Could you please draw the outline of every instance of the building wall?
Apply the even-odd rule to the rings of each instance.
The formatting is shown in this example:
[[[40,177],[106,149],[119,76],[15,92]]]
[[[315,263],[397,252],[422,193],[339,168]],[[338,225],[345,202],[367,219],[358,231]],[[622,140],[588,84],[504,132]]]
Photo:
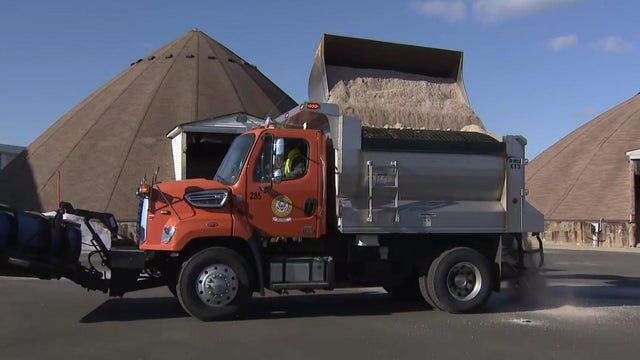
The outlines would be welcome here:
[[[599,221],[590,222],[586,221],[559,221],[549,220],[545,222],[545,231],[542,235],[543,241],[561,244],[569,244],[583,246],[613,247],[617,248],[628,247],[635,247],[637,244],[634,234],[635,230],[635,225],[629,222],[603,221],[599,234],[592,234],[592,224],[599,224]]]

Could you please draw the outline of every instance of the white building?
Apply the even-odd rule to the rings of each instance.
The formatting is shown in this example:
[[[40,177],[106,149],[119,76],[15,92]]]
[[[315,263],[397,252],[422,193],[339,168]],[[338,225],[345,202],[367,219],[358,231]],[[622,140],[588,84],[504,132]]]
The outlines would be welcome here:
[[[12,145],[0,144],[0,170],[2,169],[25,149],[25,147]]]

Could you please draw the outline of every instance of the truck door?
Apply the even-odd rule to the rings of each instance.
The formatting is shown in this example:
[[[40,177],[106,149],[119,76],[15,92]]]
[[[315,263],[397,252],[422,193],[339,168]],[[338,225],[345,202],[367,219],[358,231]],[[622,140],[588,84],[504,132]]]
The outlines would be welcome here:
[[[296,160],[289,163],[290,169],[284,169],[285,173],[280,183],[271,182],[272,171],[271,167],[273,152],[274,135],[270,133],[263,133],[257,144],[259,151],[253,152],[247,175],[247,214],[250,224],[264,236],[275,237],[318,237],[318,218],[317,213],[320,199],[319,192],[319,179],[322,164],[318,161],[318,131],[293,131],[291,136],[285,137],[285,155],[290,154],[295,155]],[[288,176],[286,170],[291,170],[292,175]],[[304,163],[300,164],[301,155]],[[297,170],[292,169],[295,165]]]

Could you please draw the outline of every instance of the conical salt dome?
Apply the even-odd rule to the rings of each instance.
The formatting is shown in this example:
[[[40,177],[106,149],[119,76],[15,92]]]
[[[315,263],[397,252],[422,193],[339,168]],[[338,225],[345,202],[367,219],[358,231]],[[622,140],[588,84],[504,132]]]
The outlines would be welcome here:
[[[134,63],[59,119],[31,144],[23,153],[0,172],[0,202],[21,209],[47,211],[57,208],[56,184],[58,171],[61,179],[61,198],[79,208],[110,212],[120,221],[136,220],[138,208],[134,192],[142,176],[161,166],[160,180],[173,180],[171,143],[165,136],[176,125],[238,113],[244,113],[261,119],[270,114],[273,118],[297,105],[292,99],[250,64],[199,30],[192,30],[176,40]]]

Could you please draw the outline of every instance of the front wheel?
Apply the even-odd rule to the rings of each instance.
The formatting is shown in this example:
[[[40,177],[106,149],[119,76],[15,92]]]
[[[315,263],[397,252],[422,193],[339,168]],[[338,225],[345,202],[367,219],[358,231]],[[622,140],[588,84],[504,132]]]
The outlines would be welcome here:
[[[226,248],[215,247],[200,251],[184,263],[178,276],[177,291],[177,296],[182,306],[187,313],[201,320],[206,321],[229,319],[238,315],[246,308],[250,300],[252,292],[249,279],[249,268],[244,260],[237,252]]]
[[[493,288],[494,278],[490,264],[486,258],[474,249],[463,247],[447,250],[431,263],[426,277],[421,277],[420,288],[425,299],[430,299],[438,309],[452,313],[464,313],[476,310],[486,303],[490,296]]]

